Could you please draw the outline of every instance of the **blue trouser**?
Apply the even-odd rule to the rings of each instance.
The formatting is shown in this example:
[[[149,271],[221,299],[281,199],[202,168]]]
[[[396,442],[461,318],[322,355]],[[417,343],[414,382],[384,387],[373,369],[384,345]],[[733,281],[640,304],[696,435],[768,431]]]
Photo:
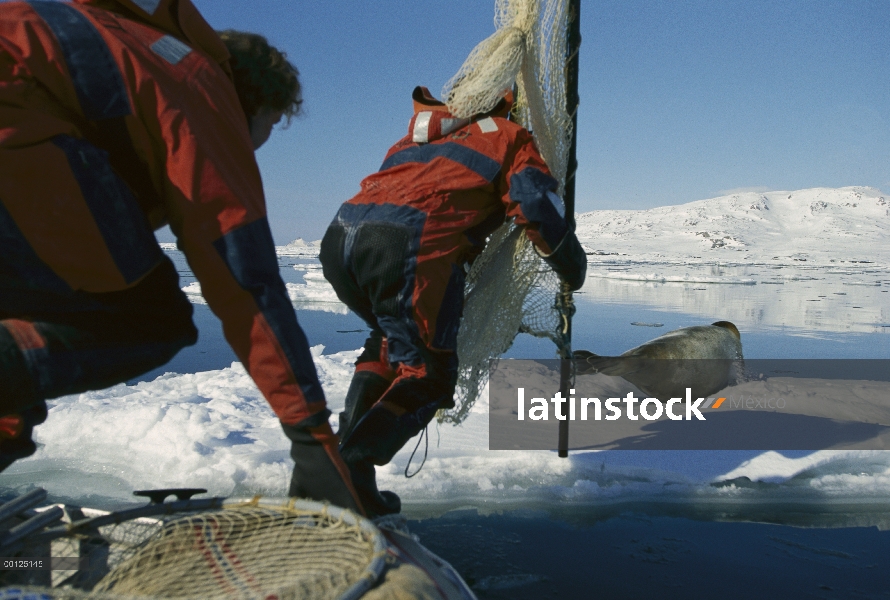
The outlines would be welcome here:
[[[0,472],[15,460],[34,454],[36,447],[31,438],[33,427],[44,420],[46,414],[45,399],[99,389],[125,381],[166,363],[182,348],[197,342],[197,331],[191,319],[192,306],[179,288],[178,274],[169,259],[164,259],[146,278],[128,290],[98,294],[79,293],[61,294],[37,290],[29,286],[12,286],[7,279],[0,288],[0,416],[17,415],[27,424],[15,439],[0,439]]]
[[[192,321],[192,306],[179,287],[179,277],[171,261],[165,258],[152,272],[132,288],[116,292],[98,293],[72,292],[68,294],[37,289],[23,281],[19,286],[6,279],[0,280],[0,416],[18,412],[46,399],[107,387],[125,381],[166,363],[181,349],[197,342],[197,331]]]

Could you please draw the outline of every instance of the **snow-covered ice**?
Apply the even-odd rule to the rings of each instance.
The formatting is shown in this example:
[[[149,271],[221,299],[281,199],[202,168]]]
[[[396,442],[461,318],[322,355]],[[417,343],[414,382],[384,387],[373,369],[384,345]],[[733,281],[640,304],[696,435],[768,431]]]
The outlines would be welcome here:
[[[567,461],[548,451],[488,451],[488,403],[484,395],[460,427],[430,425],[429,456],[419,473],[408,480],[403,474],[417,439],[410,441],[391,464],[378,469],[379,486],[399,492],[407,504],[438,510],[471,504],[492,508],[651,501],[702,503],[775,502],[884,502],[890,492],[890,453],[881,451],[823,451],[788,455],[778,452],[669,452],[665,451],[573,452]],[[36,440],[43,445],[34,457],[15,464],[4,477],[8,483],[38,482],[58,496],[78,498],[89,495],[126,502],[132,490],[156,487],[204,487],[216,495],[282,494],[286,489],[290,469],[289,448],[276,419],[241,366],[237,362],[227,369],[193,374],[169,374],[155,380],[52,400],[50,419],[36,430]],[[312,351],[334,415],[341,409],[358,350],[326,355],[320,345]],[[415,472],[425,451],[422,442],[409,468]],[[748,481],[774,484],[760,487],[747,485]],[[59,479],[53,476],[61,471],[70,476]]]
[[[819,188],[795,191],[749,192],[646,210],[604,210],[580,214],[577,219],[577,235],[594,254],[593,262],[603,264],[628,258],[638,262],[676,264],[720,261],[729,264],[760,264],[764,266],[803,263],[833,268],[874,266],[886,268],[890,262],[890,248],[885,243],[890,235],[890,198],[874,188],[849,187],[837,189]]]
[[[287,291],[294,308],[306,310],[318,310],[340,314],[347,314],[349,310],[337,297],[333,289],[324,277],[319,265],[295,265],[293,269],[306,271],[303,275],[304,283],[286,283]]]
[[[294,269],[306,272],[302,275],[303,283],[286,282],[286,286],[288,295],[294,307],[299,310],[317,310],[339,314],[347,314],[350,310],[339,301],[333,289],[324,278],[321,272],[320,265],[302,265],[294,265]],[[193,304],[206,305],[206,301],[203,297],[200,282],[192,281],[181,289]]]
[[[589,251],[589,278],[577,298],[579,319],[594,318],[596,303],[648,305],[659,310],[732,320],[744,333],[778,327],[797,329],[803,334],[823,331],[871,334],[881,341],[872,358],[884,358],[890,311],[890,205],[880,191],[859,187],[743,194],[642,211],[597,211],[578,216],[578,236]],[[469,505],[492,508],[566,506],[645,501],[686,503],[805,502],[885,502],[890,495],[890,451],[746,452],[635,451],[573,452],[567,460],[547,451],[488,451],[488,396],[484,395],[460,427],[430,425],[428,458],[416,477],[403,475],[417,439],[410,441],[391,464],[378,469],[379,487],[399,492],[407,508],[421,511]],[[38,454],[14,465],[0,477],[0,488],[39,484],[56,496],[103,503],[132,501],[131,490],[152,487],[205,487],[214,495],[284,494],[290,472],[289,447],[272,412],[238,362],[217,371],[163,375],[157,379],[51,400],[49,421],[37,428]],[[279,257],[305,257],[309,262],[293,265],[303,280],[286,284],[297,311],[318,310],[346,313],[314,262],[319,244],[297,241],[278,247]],[[314,345],[313,354],[336,423],[359,350],[325,354],[323,345]],[[183,286],[192,302],[203,302],[197,282]],[[425,452],[422,442],[409,468],[416,471]]]

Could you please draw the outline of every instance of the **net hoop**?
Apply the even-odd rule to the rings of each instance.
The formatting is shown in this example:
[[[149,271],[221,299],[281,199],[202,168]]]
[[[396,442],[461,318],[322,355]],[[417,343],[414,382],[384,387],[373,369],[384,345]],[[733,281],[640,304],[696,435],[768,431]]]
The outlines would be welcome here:
[[[167,515],[164,519],[136,517],[138,510],[122,511],[135,517],[115,519],[115,513],[79,521],[76,527],[59,527],[41,534],[44,544],[53,540],[82,547],[91,535],[118,542],[132,536],[132,549],[124,553],[91,588],[15,586],[0,590],[1,600],[78,600],[88,598],[96,600],[220,599],[319,598],[359,599],[380,580],[387,567],[387,544],[385,536],[373,522],[348,510],[325,503],[299,499],[254,497],[223,500],[214,511],[183,509],[190,502],[175,502],[144,507]],[[340,553],[332,560],[331,551]],[[349,569],[340,569],[345,562]]]

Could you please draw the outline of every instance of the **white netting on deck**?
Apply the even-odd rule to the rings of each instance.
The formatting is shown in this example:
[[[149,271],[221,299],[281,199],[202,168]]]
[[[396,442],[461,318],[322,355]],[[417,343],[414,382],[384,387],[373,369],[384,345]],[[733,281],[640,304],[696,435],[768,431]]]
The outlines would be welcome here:
[[[294,598],[336,598],[362,577],[375,552],[370,539],[359,527],[321,512],[304,511],[283,507],[279,509],[244,507],[191,516],[166,524],[158,535],[110,573],[95,587],[96,591],[128,595],[143,595],[167,598]]]
[[[100,561],[107,572],[89,591],[76,587],[30,588],[31,595],[12,595],[18,588],[0,589],[0,598],[71,600],[88,598],[98,600],[175,599],[180,600],[247,599],[256,600],[274,598],[278,600],[356,598],[368,589],[384,571],[386,547],[381,533],[369,522],[345,510],[310,501],[287,500],[279,502],[237,502],[215,511],[188,514],[165,522],[154,518],[128,521],[99,528],[108,558]],[[74,535],[67,540],[77,548],[84,536]],[[94,566],[98,557],[85,555],[81,552]],[[53,552],[65,551],[57,544],[53,546]]]
[[[560,185],[559,194],[563,192],[572,137],[572,116],[566,111],[566,39],[569,14],[567,0],[497,0],[495,12],[496,32],[474,48],[461,68],[445,86],[442,93],[453,115],[467,117],[491,110],[506,90],[516,85],[517,95],[514,113],[517,120],[532,132],[539,150]],[[489,360],[507,351],[520,331],[552,339],[559,349],[562,339],[557,333],[561,320],[555,300],[560,290],[560,280],[537,254],[525,235],[509,222],[492,235],[484,252],[475,262],[467,278],[465,309],[458,337],[459,375],[454,409],[440,411],[439,422],[461,423],[488,380]]]

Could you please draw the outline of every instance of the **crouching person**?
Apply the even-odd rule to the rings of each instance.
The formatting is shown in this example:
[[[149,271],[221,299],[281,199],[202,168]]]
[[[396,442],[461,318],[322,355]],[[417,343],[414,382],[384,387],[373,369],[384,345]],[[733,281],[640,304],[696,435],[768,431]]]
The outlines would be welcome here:
[[[261,36],[236,32],[214,33],[189,0],[76,0],[72,3],[40,1],[0,3],[0,470],[35,451],[30,432],[47,417],[45,399],[111,386],[158,367],[197,339],[190,304],[180,289],[178,274],[156,241],[152,231],[168,223],[200,284],[210,309],[221,319],[226,338],[276,414],[292,444],[296,465],[289,492],[361,511],[327,417],[329,413],[308,346],[280,278],[254,150],[267,140],[275,123],[299,113],[301,100],[297,70]]]

